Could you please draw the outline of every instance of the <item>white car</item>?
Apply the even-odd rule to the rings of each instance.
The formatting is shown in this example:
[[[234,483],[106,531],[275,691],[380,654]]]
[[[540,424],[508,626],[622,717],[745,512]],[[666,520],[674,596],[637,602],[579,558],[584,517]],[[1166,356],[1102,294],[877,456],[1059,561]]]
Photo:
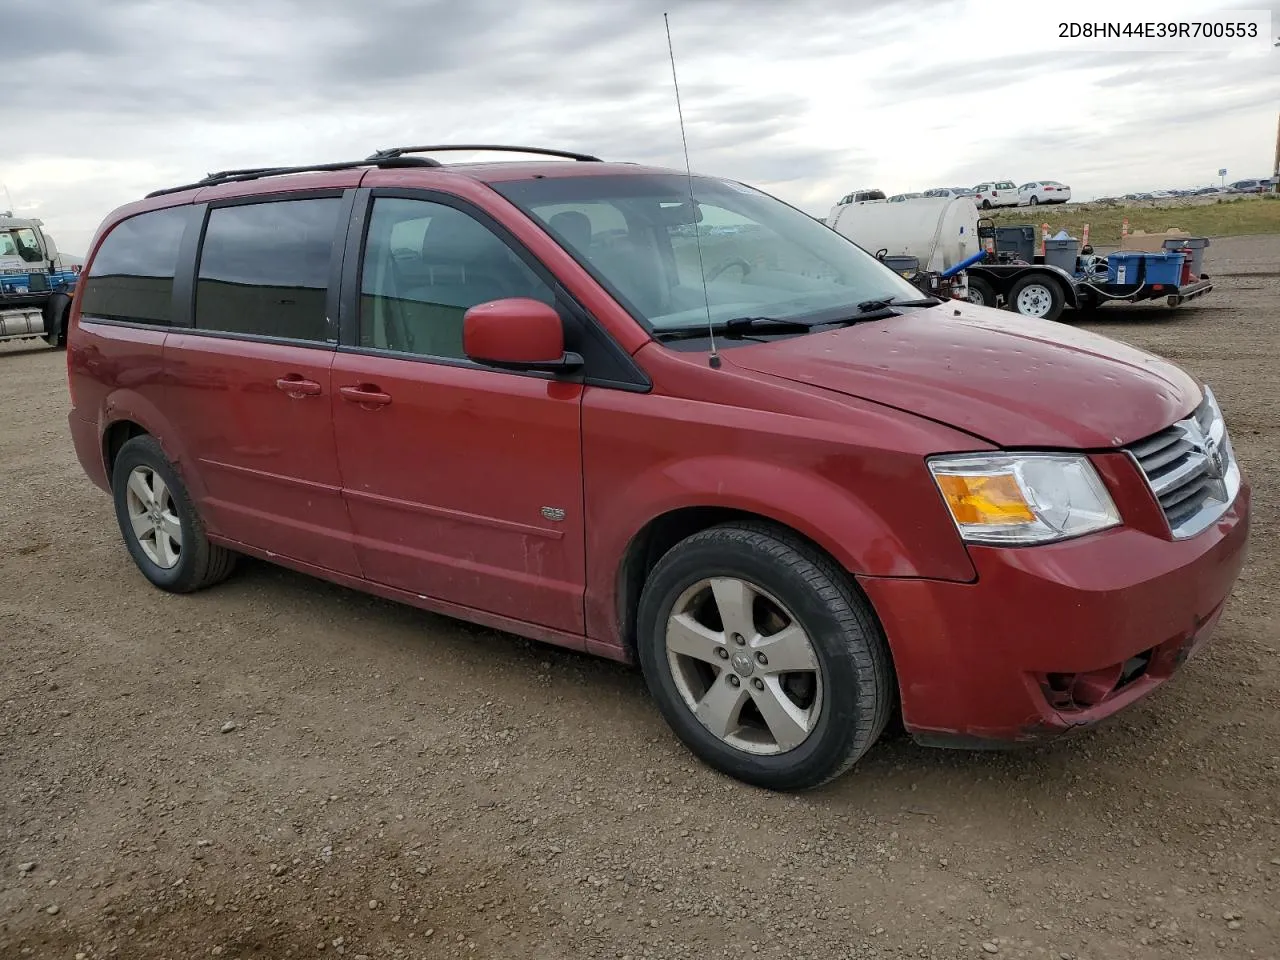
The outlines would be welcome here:
[[[973,197],[974,193],[974,188],[968,187],[940,187],[929,189],[924,192],[923,196],[933,198]]]
[[[1020,205],[1037,205],[1043,203],[1065,203],[1070,201],[1072,188],[1057,181],[1036,181],[1024,184],[1018,188]]]
[[[982,183],[976,186],[971,195],[976,205],[983,209],[990,209],[996,207],[1015,207],[1019,205],[1020,199],[1018,189],[1011,180],[1003,180]]]

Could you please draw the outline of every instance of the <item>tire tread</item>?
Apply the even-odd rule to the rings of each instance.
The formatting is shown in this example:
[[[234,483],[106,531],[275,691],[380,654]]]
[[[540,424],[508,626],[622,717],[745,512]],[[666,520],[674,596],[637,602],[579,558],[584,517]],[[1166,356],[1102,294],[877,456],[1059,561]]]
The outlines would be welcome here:
[[[848,574],[824,553],[785,528],[762,521],[739,520],[713,526],[687,537],[664,555],[655,566],[655,571],[675,553],[707,546],[734,553],[745,549],[762,556],[805,583],[834,619],[845,639],[842,652],[852,661],[862,689],[858,697],[859,713],[842,745],[843,753],[820,777],[795,784],[791,789],[811,789],[833,781],[851,769],[887,728],[898,695],[887,641],[868,604]]]

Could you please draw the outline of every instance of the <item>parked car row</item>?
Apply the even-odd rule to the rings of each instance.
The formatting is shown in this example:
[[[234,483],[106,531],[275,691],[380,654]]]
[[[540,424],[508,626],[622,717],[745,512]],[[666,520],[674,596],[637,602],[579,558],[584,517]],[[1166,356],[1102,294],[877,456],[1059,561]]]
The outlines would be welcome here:
[[[1128,193],[1118,197],[1109,197],[1099,198],[1098,202],[1110,202],[1172,199],[1182,197],[1217,195],[1236,195],[1269,192],[1275,189],[1275,178],[1243,179],[1223,186],[1211,185],[1194,188],[1157,190],[1153,191]]]
[[[1044,203],[1067,203],[1071,198],[1071,187],[1055,180],[1042,180],[1029,182],[1015,187],[1012,181],[1003,180],[984,183],[975,186],[971,195],[980,208],[985,209],[1000,207],[1035,206]]]
[[[880,189],[865,189],[851,192],[841,199],[837,205],[876,201],[899,202],[922,197],[934,198],[943,197],[970,197],[981,210],[1002,207],[1033,206],[1044,203],[1067,203],[1071,197],[1071,187],[1058,181],[1048,180],[1032,181],[1016,187],[1012,180],[993,180],[970,187],[937,187],[919,192],[908,192],[887,196]]]

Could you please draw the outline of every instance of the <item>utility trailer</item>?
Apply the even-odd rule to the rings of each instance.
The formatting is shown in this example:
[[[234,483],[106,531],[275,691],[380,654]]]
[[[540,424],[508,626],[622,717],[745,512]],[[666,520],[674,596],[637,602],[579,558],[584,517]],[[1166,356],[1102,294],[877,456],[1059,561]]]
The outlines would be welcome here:
[[[1066,309],[1091,310],[1110,300],[1135,302],[1165,298],[1171,307],[1210,292],[1213,283],[1197,269],[1183,281],[1147,276],[1148,252],[1126,251],[1111,257],[1133,256],[1137,270],[1113,278],[1110,259],[1093,256],[1090,248],[1079,249],[1075,241],[1049,240],[1043,253],[1037,251],[1036,226],[1029,224],[996,228],[993,219],[981,216],[971,197],[915,198],[893,204],[881,199],[858,200],[852,195],[841,199],[826,220],[828,227],[852,240],[928,294],[960,299],[1041,319],[1058,320]],[[1186,243],[1208,243],[1187,238]]]
[[[42,339],[55,348],[65,347],[67,321],[80,267],[67,263],[39,219],[16,218],[6,211],[0,214],[0,341]]]
[[[1105,258],[1094,256],[1091,248],[1069,249],[1062,256],[1051,257],[1048,251],[1041,253],[1030,252],[1016,244],[1004,243],[992,220],[983,217],[978,221],[977,232],[987,251],[994,249],[995,257],[968,266],[968,300],[978,304],[1003,308],[1028,316],[1057,321],[1065,309],[1093,310],[1108,302],[1139,302],[1164,299],[1171,308],[1210,292],[1214,286],[1208,275],[1183,269],[1181,276],[1149,275],[1149,266],[1156,254],[1129,250],[1112,256],[1134,259],[1134,271],[1128,274],[1123,267],[1116,275]],[[1032,225],[1008,229],[1034,232]],[[1069,270],[1063,264],[1069,264],[1075,269]],[[1167,252],[1177,249],[1176,243]]]
[[[1015,250],[999,250],[992,241],[998,239],[993,220],[981,216],[972,196],[915,198],[895,203],[880,201],[838,203],[828,220],[828,226],[862,246],[926,293],[969,301],[993,307],[1003,305],[1026,315],[1055,320],[1067,306],[1077,307],[1079,303],[1073,276],[1066,269],[1036,261],[1031,247],[1020,258]]]

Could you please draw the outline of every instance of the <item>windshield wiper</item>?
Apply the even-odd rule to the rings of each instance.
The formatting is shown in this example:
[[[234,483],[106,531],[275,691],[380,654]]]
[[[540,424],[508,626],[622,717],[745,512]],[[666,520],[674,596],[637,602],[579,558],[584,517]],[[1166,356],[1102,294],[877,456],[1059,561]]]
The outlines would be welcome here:
[[[659,331],[654,335],[660,340],[693,338],[707,335],[711,333],[722,334],[731,338],[749,333],[802,333],[810,331],[816,324],[810,321],[776,318],[764,316],[744,316],[714,323],[683,326]]]
[[[944,302],[936,297],[928,296],[924,298],[909,300],[903,300],[898,298],[878,299],[865,301],[857,305],[858,314],[874,313],[901,306],[932,306]]]
[[[902,300],[895,298],[872,300],[860,302],[852,313],[846,308],[824,310],[806,317],[782,318],[763,316],[743,316],[710,324],[694,324],[658,331],[654,336],[660,340],[700,338],[711,333],[724,335],[730,338],[741,337],[751,334],[806,333],[821,327],[847,325],[897,316],[899,306],[930,306],[942,303],[940,299],[929,297],[924,299]]]
[[[725,333],[729,335],[751,332],[806,332],[815,325],[810,321],[762,316],[745,316],[729,319],[720,325]]]

